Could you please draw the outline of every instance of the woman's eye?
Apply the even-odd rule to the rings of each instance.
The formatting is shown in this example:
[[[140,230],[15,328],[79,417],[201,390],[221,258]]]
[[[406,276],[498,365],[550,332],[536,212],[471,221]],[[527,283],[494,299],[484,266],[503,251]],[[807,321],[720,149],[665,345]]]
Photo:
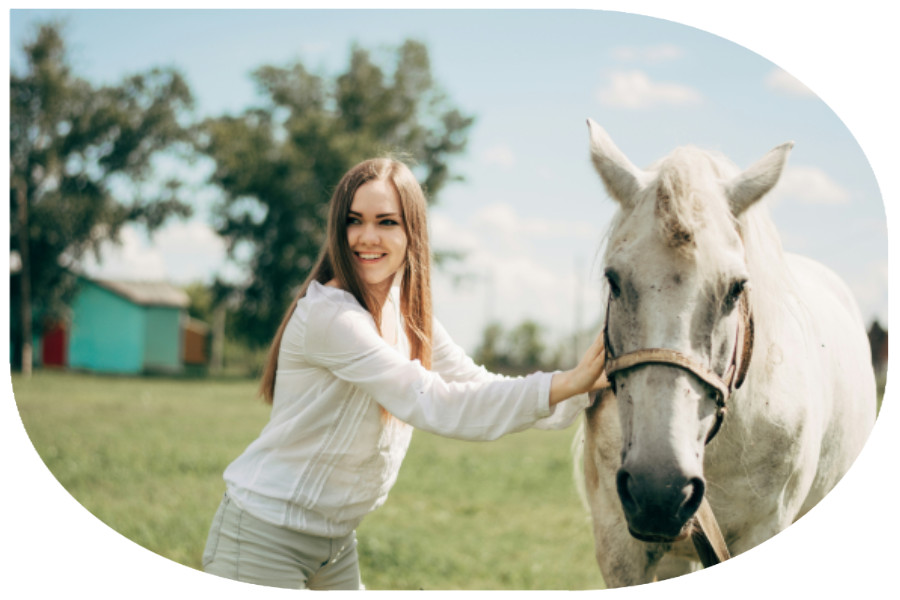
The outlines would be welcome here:
[[[387,219],[383,221],[382,220],[381,224],[387,226],[395,226],[400,224],[396,221],[391,219]]]

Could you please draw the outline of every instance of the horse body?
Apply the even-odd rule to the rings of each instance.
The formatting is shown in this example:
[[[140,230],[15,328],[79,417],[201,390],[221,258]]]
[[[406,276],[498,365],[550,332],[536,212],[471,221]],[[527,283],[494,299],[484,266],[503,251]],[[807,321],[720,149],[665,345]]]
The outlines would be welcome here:
[[[680,149],[645,171],[635,168],[601,129],[591,122],[593,160],[609,192],[621,207],[610,229],[605,257],[610,296],[607,319],[608,351],[615,356],[647,347],[676,350],[720,374],[727,372],[740,329],[739,301],[747,294],[754,321],[754,349],[744,384],[730,396],[722,430],[706,445],[716,414],[715,391],[688,370],[665,364],[643,364],[611,376],[616,394],[607,391],[585,414],[583,455],[585,491],[592,514],[597,561],[609,587],[638,584],[682,574],[699,567],[689,538],[691,519],[703,497],[709,500],[732,554],[742,553],[781,531],[813,507],[835,485],[857,456],[875,420],[875,387],[864,324],[849,291],[835,274],[810,259],[783,253],[774,227],[759,201],[777,181],[792,145],[779,146],[743,173],[726,160],[692,148]]]

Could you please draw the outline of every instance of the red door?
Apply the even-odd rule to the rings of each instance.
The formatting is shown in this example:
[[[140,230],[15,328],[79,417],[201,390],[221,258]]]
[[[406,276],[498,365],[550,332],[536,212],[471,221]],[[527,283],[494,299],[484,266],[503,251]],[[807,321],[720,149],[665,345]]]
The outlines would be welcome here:
[[[45,366],[66,366],[66,331],[64,323],[55,323],[45,330],[42,341],[42,364]]]

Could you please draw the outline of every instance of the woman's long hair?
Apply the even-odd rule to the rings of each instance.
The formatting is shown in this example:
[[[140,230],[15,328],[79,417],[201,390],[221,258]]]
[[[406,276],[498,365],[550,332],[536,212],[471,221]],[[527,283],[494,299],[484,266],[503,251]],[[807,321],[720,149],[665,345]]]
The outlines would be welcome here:
[[[368,291],[355,269],[348,241],[347,220],[356,191],[367,182],[375,180],[389,180],[398,192],[407,242],[407,253],[402,275],[400,308],[410,347],[411,358],[417,359],[427,368],[431,368],[432,332],[432,305],[430,267],[430,249],[427,230],[426,201],[421,187],[408,167],[402,162],[388,158],[369,159],[350,169],[340,180],[331,199],[325,241],[315,264],[287,311],[270,347],[258,392],[268,404],[273,403],[278,358],[283,334],[299,300],[304,297],[312,280],[324,284],[334,278],[341,288],[350,292],[365,309],[371,313],[380,332],[382,306]]]

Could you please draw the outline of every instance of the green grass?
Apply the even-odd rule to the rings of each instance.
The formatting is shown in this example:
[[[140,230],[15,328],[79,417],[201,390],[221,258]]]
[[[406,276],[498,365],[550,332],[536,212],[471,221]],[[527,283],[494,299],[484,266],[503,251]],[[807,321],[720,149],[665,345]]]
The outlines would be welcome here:
[[[244,379],[181,379],[108,377],[38,370],[30,381],[12,376],[15,397],[25,428],[40,456],[60,483],[89,511],[118,532],[142,546],[179,563],[198,569],[208,528],[224,488],[221,472],[251,442],[268,419],[268,408],[254,399],[255,381]],[[467,443],[416,432],[399,478],[385,506],[366,518],[358,531],[361,570],[368,589],[596,589],[604,586],[594,559],[589,520],[574,489],[569,448],[575,428],[559,432],[527,431],[488,443]]]

